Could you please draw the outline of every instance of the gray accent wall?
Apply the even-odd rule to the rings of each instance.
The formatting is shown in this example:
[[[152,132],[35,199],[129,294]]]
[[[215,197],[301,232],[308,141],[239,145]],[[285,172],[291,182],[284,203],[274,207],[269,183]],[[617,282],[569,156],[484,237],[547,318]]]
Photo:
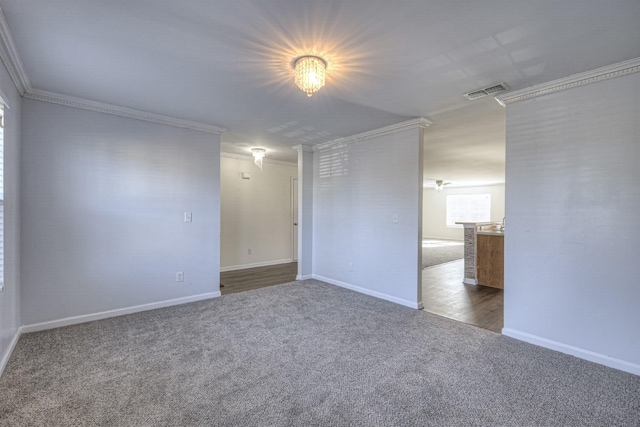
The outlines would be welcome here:
[[[216,135],[26,99],[23,102],[22,157],[22,323],[26,326],[168,301],[178,301],[198,295],[213,295],[219,291],[220,249],[220,139]],[[184,212],[192,212],[192,222],[184,222]],[[184,282],[176,282],[176,274],[184,271]]]
[[[510,104],[507,108],[506,175],[505,296],[505,334],[521,339],[640,374],[640,217],[640,72]]]

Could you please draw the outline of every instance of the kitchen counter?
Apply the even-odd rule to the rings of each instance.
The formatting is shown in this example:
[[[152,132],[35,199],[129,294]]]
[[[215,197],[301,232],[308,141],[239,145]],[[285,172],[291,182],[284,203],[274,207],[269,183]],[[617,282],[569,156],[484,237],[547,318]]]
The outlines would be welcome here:
[[[478,232],[476,245],[477,271],[477,282],[480,285],[503,289],[504,287],[504,231],[494,231]]]

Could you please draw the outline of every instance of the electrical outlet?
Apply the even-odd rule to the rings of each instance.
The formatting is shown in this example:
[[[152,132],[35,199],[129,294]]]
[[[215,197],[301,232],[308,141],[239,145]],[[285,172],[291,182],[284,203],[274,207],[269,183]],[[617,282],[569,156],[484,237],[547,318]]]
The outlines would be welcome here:
[[[392,219],[393,223],[399,223],[399,216],[398,214],[394,214]]]
[[[248,254],[251,255],[252,253],[252,249],[249,248],[248,250]]]
[[[348,271],[353,271],[353,263],[351,262],[349,262],[348,267]]]
[[[184,280],[184,273],[182,272],[176,272],[176,282],[183,282]]]

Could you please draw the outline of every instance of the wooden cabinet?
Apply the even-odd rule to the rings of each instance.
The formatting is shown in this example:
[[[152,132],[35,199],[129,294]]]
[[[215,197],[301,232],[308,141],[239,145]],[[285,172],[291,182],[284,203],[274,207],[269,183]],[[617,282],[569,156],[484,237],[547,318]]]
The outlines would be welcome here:
[[[477,276],[478,284],[496,288],[504,289],[504,235],[492,234],[482,234],[478,233],[477,238]]]

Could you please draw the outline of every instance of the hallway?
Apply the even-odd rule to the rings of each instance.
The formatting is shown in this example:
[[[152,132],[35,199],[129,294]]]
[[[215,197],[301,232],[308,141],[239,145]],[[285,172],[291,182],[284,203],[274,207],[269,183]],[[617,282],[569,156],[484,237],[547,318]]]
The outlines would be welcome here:
[[[282,264],[223,272],[220,273],[221,293],[223,295],[251,290],[269,286],[291,282],[295,280],[297,272],[297,262]]]

